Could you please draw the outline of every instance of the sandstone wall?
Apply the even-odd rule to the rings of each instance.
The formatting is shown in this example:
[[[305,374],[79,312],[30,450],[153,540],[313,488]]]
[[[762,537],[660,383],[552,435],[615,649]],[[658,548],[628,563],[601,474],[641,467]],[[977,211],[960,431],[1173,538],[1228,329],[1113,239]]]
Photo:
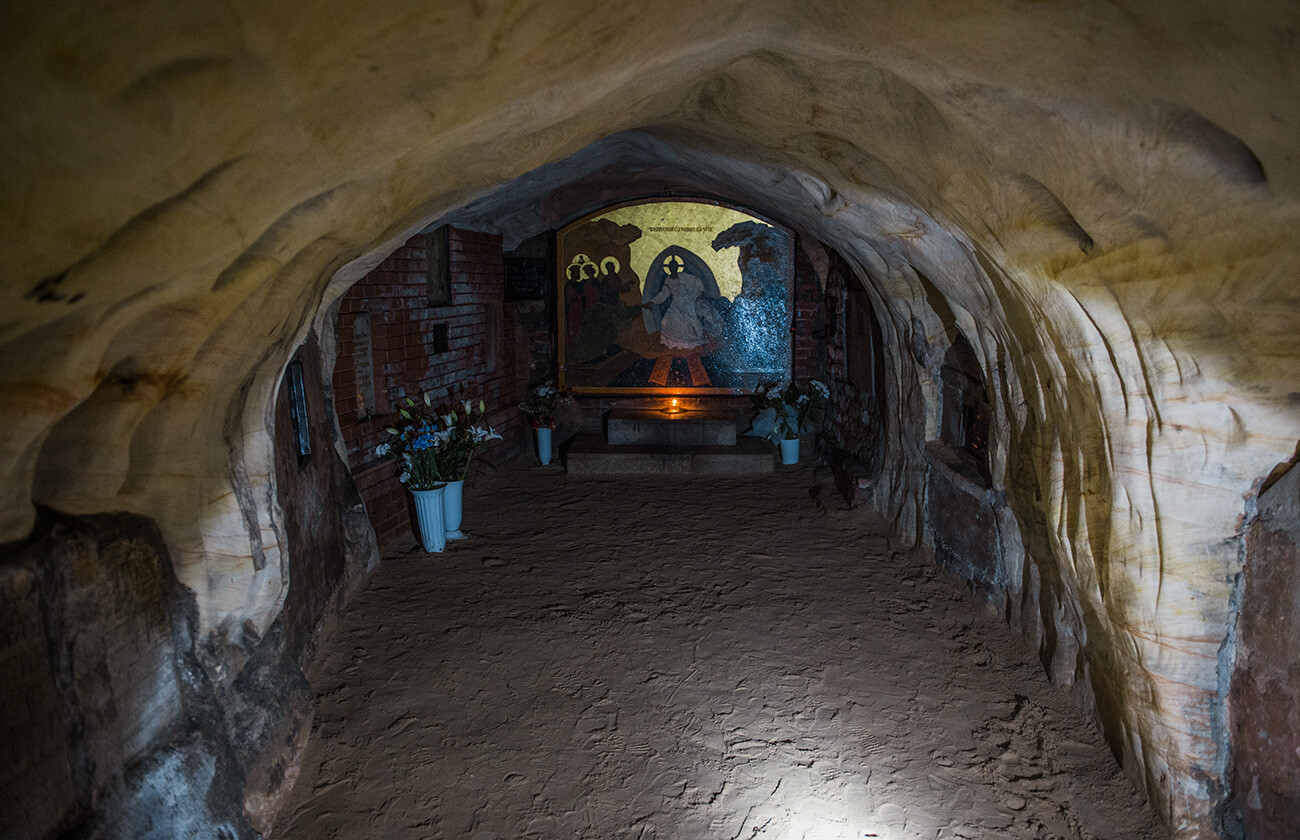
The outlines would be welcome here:
[[[194,616],[194,633],[245,649],[268,634],[286,599],[286,539],[274,467],[274,399],[286,361],[313,329],[326,336],[336,300],[381,260],[434,221],[488,218],[519,231],[588,199],[602,179],[611,191],[672,176],[772,215],[840,252],[869,292],[885,339],[887,407],[879,431],[885,457],[871,495],[906,537],[926,540],[926,448],[941,420],[939,365],[954,327],[975,345],[993,401],[992,487],[1007,500],[997,526],[1010,603],[1040,632],[1052,673],[1089,690],[1112,740],[1180,837],[1213,837],[1213,808],[1226,797],[1229,737],[1221,715],[1229,683],[1242,520],[1263,475],[1294,452],[1300,429],[1297,274],[1300,107],[1300,10],[1284,0],[1166,3],[777,2],[501,4],[80,3],[8,3],[0,21],[0,140],[7,172],[0,184],[0,295],[0,541],[18,543],[33,533],[38,503],[69,517],[121,512],[153,523]]]

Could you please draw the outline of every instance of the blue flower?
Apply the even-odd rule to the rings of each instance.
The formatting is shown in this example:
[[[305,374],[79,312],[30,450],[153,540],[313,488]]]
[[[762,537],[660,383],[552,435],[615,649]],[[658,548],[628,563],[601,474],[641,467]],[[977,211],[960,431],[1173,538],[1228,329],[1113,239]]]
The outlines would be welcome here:
[[[433,447],[436,443],[434,435],[430,433],[426,432],[416,437],[412,443],[411,448],[416,451],[422,451]]]

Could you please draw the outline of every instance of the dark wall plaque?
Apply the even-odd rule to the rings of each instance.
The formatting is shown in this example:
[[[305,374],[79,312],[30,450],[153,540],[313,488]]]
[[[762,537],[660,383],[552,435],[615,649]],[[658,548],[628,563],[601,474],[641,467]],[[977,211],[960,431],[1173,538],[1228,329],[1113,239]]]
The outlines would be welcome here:
[[[427,265],[427,299],[431,306],[449,305],[452,301],[449,243],[449,227],[444,225],[426,235]]]
[[[311,446],[307,412],[305,385],[303,377],[303,364],[296,359],[289,363],[286,373],[286,378],[289,389],[289,401],[291,417],[298,454],[303,457],[311,454]]]
[[[372,339],[370,313],[364,312],[357,315],[353,323],[353,353],[357,392],[355,396],[358,419],[365,419],[375,415],[377,408],[374,375]]]
[[[545,299],[554,277],[550,261],[539,257],[506,257],[504,261],[505,299],[509,301],[520,300],[540,300]]]

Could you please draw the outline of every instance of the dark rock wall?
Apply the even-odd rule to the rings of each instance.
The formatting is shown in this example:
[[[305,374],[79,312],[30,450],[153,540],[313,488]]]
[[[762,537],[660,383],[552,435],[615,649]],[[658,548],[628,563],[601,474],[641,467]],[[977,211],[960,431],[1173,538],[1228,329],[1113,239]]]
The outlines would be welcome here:
[[[176,625],[184,619],[166,551],[152,523],[135,516],[66,517],[43,510],[32,539],[6,553],[6,576],[17,599],[19,626],[28,641],[23,659],[6,658],[5,690],[11,702],[37,705],[42,724],[18,735],[15,744],[43,762],[6,767],[22,798],[5,806],[29,811],[23,836],[38,836],[57,825],[76,824],[105,811],[129,783],[125,772],[170,737],[182,716]],[[37,621],[46,640],[44,663],[38,660]],[[20,686],[24,682],[38,691],[30,700]],[[66,769],[53,767],[55,755],[65,756]],[[37,778],[41,768],[54,773],[46,782]],[[15,822],[6,814],[5,825]]]
[[[1259,497],[1258,515],[1247,533],[1247,549],[1238,623],[1236,668],[1229,696],[1229,722],[1232,738],[1231,805],[1248,840],[1278,840],[1300,837],[1300,675],[1300,470],[1294,467]]]
[[[0,669],[6,712],[6,737],[0,776],[5,780],[0,826],[6,838],[38,838],[61,835],[96,838],[252,838],[270,824],[245,787],[257,780],[262,803],[277,799],[292,778],[293,744],[301,744],[309,728],[309,689],[294,659],[288,654],[278,622],[262,639],[246,632],[237,645],[222,638],[197,639],[198,613],[194,596],[177,582],[166,547],[152,521],[129,513],[71,517],[43,508],[31,539],[0,548],[4,620]]]
[[[0,567],[0,681],[5,687],[5,713],[0,716],[0,836],[22,840],[40,837],[72,816],[76,809],[77,791],[73,781],[72,752],[68,725],[55,681],[40,594],[38,574],[27,567],[7,565]]]
[[[997,517],[987,487],[962,474],[943,459],[932,455],[931,465],[928,475],[926,506],[926,517],[933,543],[934,558],[939,565],[966,581],[975,592],[991,603],[1002,604],[1006,583],[1001,559]]]
[[[310,454],[302,455],[298,450],[288,388],[282,384],[277,398],[275,418],[276,483],[288,548],[289,585],[281,618],[290,654],[301,664],[310,653],[311,643],[330,606],[340,599],[347,583],[363,575],[369,559],[371,540],[364,505],[348,470],[334,446],[334,400],[324,392],[319,340],[313,333],[292,358],[302,365],[307,426]]]

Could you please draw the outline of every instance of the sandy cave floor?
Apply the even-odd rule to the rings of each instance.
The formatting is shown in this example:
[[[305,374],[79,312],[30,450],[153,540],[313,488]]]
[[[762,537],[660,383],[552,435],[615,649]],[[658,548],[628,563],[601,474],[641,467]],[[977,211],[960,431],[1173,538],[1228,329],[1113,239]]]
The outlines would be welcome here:
[[[915,553],[895,550],[871,512],[848,511],[820,474],[806,467],[779,467],[774,476],[583,478],[515,461],[477,479],[466,491],[465,540],[434,556],[405,544],[390,552],[323,641],[310,673],[319,703],[300,778],[273,834],[277,839],[408,838],[727,838],[834,840],[840,838],[1083,838],[1143,840],[1165,837],[1087,718],[1046,678],[1033,653],[971,595]]]

